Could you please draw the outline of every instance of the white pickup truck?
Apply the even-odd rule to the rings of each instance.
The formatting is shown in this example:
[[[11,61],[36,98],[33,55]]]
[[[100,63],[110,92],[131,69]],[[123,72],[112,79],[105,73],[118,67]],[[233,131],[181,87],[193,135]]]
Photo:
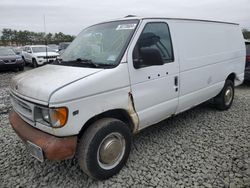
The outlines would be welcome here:
[[[71,158],[76,155],[81,169],[90,176],[97,179],[106,179],[119,172],[127,160],[130,152],[132,135],[147,127],[191,108],[210,99],[214,99],[215,107],[221,110],[229,110],[234,98],[234,88],[243,82],[246,53],[242,34],[239,25],[231,23],[184,19],[162,18],[143,18],[131,17],[97,24],[87,28],[80,33],[56,62],[15,76],[11,82],[11,99],[14,110],[10,114],[10,124],[29,149],[30,153],[40,161],[48,160],[62,160]]]

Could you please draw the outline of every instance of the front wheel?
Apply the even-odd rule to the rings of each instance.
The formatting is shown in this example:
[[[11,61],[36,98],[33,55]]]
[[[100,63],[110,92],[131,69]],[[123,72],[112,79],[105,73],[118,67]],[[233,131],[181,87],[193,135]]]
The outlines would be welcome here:
[[[234,83],[230,80],[226,80],[225,84],[222,90],[214,99],[215,105],[217,109],[222,110],[226,110],[230,108],[233,102],[234,98]]]
[[[24,70],[24,66],[17,68],[20,70],[18,71],[23,71]]]
[[[24,57],[22,55],[22,59],[24,63],[24,67],[27,63]]]
[[[32,62],[34,68],[37,68],[38,66],[36,59],[33,59]]]
[[[95,179],[99,179],[101,180],[106,179],[114,175],[120,171],[125,164],[128,158],[130,152],[131,146],[131,132],[128,126],[120,120],[112,118],[105,118],[95,122],[95,123],[90,126],[80,139],[77,152],[79,152],[77,156],[79,165],[84,172]]]

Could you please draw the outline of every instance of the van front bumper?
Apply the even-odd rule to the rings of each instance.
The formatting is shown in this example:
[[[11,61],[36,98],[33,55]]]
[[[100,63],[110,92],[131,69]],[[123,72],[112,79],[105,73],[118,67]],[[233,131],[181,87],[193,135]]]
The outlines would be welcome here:
[[[45,158],[49,160],[63,160],[73,158],[75,154],[77,142],[77,136],[63,137],[56,137],[52,135],[48,134],[33,127],[27,123],[13,110],[12,110],[9,115],[9,119],[11,126],[17,134],[22,140],[26,145],[31,142],[32,143],[40,147],[42,150],[44,157]]]

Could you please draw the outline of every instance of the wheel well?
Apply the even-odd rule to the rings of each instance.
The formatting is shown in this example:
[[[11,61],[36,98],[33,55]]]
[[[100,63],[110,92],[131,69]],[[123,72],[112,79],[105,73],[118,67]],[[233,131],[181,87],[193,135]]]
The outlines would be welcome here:
[[[236,77],[235,73],[231,73],[227,78],[226,80],[230,80],[234,83]]]
[[[83,134],[91,125],[92,124],[99,119],[104,118],[114,118],[118,119],[122,121],[128,125],[132,133],[134,129],[134,125],[132,120],[127,111],[123,109],[116,109],[114,110],[110,110],[97,115],[88,120],[84,125],[78,135],[78,137],[81,137]]]

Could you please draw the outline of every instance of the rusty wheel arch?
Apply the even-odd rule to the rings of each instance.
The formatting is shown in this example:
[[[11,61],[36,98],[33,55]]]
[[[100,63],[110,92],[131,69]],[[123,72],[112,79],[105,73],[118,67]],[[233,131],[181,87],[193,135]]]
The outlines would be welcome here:
[[[137,131],[137,129],[133,122],[132,118],[131,117],[128,112],[124,109],[112,109],[114,110],[110,110],[97,115],[89,119],[83,126],[78,135],[78,138],[80,138],[87,129],[96,121],[102,118],[114,118],[118,119],[122,121],[128,125],[132,133],[138,132]]]

